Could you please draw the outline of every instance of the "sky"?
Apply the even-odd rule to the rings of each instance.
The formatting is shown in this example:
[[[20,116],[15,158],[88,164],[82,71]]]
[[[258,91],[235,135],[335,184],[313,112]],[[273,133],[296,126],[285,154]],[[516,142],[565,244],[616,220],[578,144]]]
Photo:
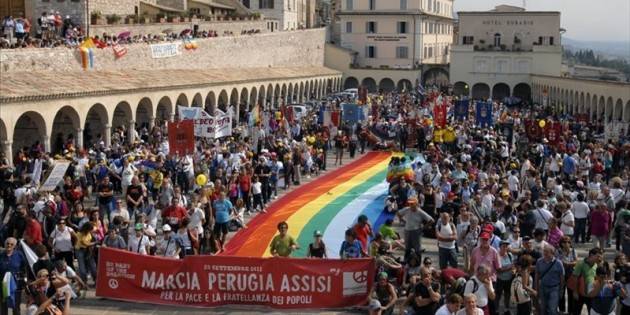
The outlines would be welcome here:
[[[528,10],[537,11],[561,11],[561,26],[567,30],[564,36],[577,40],[600,41],[630,41],[630,0],[526,0]],[[454,11],[483,11],[493,9],[496,5],[503,4],[523,6],[523,0],[454,0]]]

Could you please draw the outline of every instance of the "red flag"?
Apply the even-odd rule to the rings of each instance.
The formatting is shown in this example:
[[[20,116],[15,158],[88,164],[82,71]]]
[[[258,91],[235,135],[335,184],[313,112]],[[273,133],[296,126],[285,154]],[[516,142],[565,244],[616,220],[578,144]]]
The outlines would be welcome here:
[[[336,110],[331,112],[331,120],[334,125],[338,127],[340,124],[341,115],[340,117],[340,111]]]
[[[446,126],[446,105],[444,104],[436,104],[434,107],[434,125],[439,128],[445,128]]]
[[[180,154],[192,154],[194,151],[194,120],[183,120],[185,121],[173,122],[168,122],[168,129],[169,151],[172,153],[178,152]]]

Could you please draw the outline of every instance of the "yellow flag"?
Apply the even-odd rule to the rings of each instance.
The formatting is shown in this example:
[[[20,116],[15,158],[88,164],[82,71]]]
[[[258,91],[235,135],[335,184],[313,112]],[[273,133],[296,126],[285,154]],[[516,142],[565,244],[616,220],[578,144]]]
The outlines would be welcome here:
[[[89,38],[85,40],[84,40],[79,47],[82,48],[95,48],[95,45],[92,39],[93,38]]]

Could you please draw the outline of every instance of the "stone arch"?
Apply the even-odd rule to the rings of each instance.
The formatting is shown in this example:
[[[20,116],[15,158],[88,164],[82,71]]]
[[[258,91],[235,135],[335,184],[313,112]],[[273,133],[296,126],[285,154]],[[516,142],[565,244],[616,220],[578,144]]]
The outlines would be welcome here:
[[[376,82],[373,78],[369,77],[367,77],[362,80],[361,85],[364,87],[369,91],[367,92],[373,93],[377,92],[377,87]]]
[[[163,96],[159,101],[156,107],[156,113],[155,117],[161,121],[165,121],[170,120],[174,117],[174,110],[173,105],[170,98],[167,96]]]
[[[395,88],[395,84],[393,80],[389,78],[383,78],[379,83],[379,89],[384,91],[385,92],[390,92],[394,90]]]
[[[472,92],[472,98],[475,99],[479,99],[486,100],[491,97],[490,96],[490,87],[485,83],[475,83],[477,84],[473,85]]]
[[[136,111],[136,122],[140,127],[149,129],[153,124],[153,120],[154,120],[152,104],[151,100],[147,97],[142,98],[138,104]]]
[[[221,90],[221,92],[219,94],[217,105],[217,109],[219,109],[225,112],[227,109],[229,102],[228,95],[226,90]],[[215,115],[214,111],[213,113],[210,113],[210,115],[215,116]]]
[[[319,84],[318,80],[314,80],[313,82],[312,80],[311,92],[309,96],[309,100],[312,99],[316,99],[317,97],[317,92],[319,88]]]
[[[422,76],[422,80],[423,86],[432,86],[434,85],[439,87],[441,86],[445,86],[449,84],[449,73],[444,68],[438,67],[429,69],[424,72]]]
[[[304,102],[304,81],[300,82],[299,87],[298,101],[300,102]]]
[[[20,148],[29,147],[36,144],[40,144],[45,151],[50,152],[50,140],[46,134],[47,130],[46,123],[43,117],[39,113],[32,111],[27,111],[20,116],[16,122],[13,134],[13,152],[17,152]]]
[[[323,77],[320,81],[320,94],[318,98],[319,99],[320,99],[327,95],[327,90],[326,79],[324,78]]]
[[[176,105],[179,105],[187,107],[189,106],[188,99],[188,97],[183,93],[181,93],[178,97],[176,103]]]
[[[115,128],[122,126],[127,130],[130,128],[130,122],[134,121],[133,112],[129,103],[125,101],[122,101],[117,104],[114,110],[113,115],[111,120],[112,122],[112,127]]]
[[[83,135],[84,139],[84,146],[88,146],[95,143],[99,137],[107,142],[111,133],[109,115],[105,106],[99,103],[92,106],[89,110],[86,116],[84,127]]]
[[[345,79],[344,86],[344,90],[356,88],[358,88],[359,84],[358,79],[354,77],[349,77]]]
[[[623,122],[628,123],[630,123],[630,101],[629,99],[625,106],[625,108],[623,114]]]
[[[453,86],[453,94],[456,96],[469,96],[470,94],[470,90],[468,85],[466,82],[458,81]]]
[[[326,91],[327,93],[331,93],[334,92],[334,79],[330,78],[326,79]]]
[[[267,88],[266,95],[266,103],[268,103],[270,108],[273,104],[274,94],[274,88],[272,84],[270,83]],[[267,104],[264,104],[265,108],[267,107]]]
[[[281,88],[279,84],[276,84],[274,90],[272,97],[272,108],[278,108],[280,95],[281,95]]]
[[[82,142],[82,132],[79,132],[81,127],[81,120],[79,115],[73,107],[69,106],[65,106],[58,110],[53,120],[51,134],[50,132],[51,140],[51,153],[55,154],[63,152],[64,144],[70,141],[75,145],[75,148],[80,149],[83,147]]]
[[[4,153],[5,156],[8,160],[11,165],[12,165],[13,157],[13,149],[14,148],[6,146],[10,143],[12,144],[12,142],[9,142],[9,136],[6,124],[2,119],[0,116],[0,152]]]
[[[578,109],[578,113],[584,113],[585,101],[585,96],[584,92],[580,92],[579,98]]]
[[[294,102],[301,103],[299,91],[299,86],[297,82],[293,85],[293,91],[292,96],[293,100],[291,101]]]
[[[399,91],[403,91],[409,92],[413,87],[412,82],[406,79],[402,79],[398,81],[397,86],[397,90]]]
[[[215,112],[216,108],[216,96],[214,92],[215,91],[210,91],[207,95],[205,101],[205,105],[204,107],[205,111],[211,115]]]
[[[600,96],[597,113],[597,119],[602,119],[600,120],[605,121],[605,108],[606,102],[604,96]]]
[[[492,90],[492,99],[501,101],[506,98],[510,96],[510,88],[507,84],[503,83],[499,83],[495,84]]]
[[[247,88],[245,87],[244,86],[241,90],[239,98],[240,102],[238,103],[243,106],[238,107],[241,111],[246,110],[244,111],[248,110],[250,101],[251,100],[249,92]]]
[[[287,86],[286,83],[283,83],[281,88],[280,97],[282,100],[281,104],[287,104],[288,96]]]
[[[255,86],[251,88],[249,99],[249,105],[247,109],[247,110],[251,110],[258,101],[258,91],[256,87]]]
[[[614,107],[612,115],[614,116],[612,118],[614,122],[621,121],[623,117],[623,101],[620,99],[618,99]]]
[[[293,87],[293,83],[291,81],[288,85],[287,93],[286,97],[287,101],[287,104],[292,104],[294,101]]]
[[[512,95],[515,97],[517,97],[526,102],[531,102],[532,98],[532,90],[530,85],[526,83],[520,83],[516,85],[515,84]]]
[[[605,108],[605,120],[606,122],[610,122],[613,121],[613,107],[614,105],[612,96],[611,98],[610,96],[607,100]]]
[[[191,106],[196,107],[202,107],[203,103],[203,98],[201,94],[202,93],[196,93],[194,96],[192,101]]]
[[[235,88],[233,88],[230,94],[229,105],[232,106],[236,107],[238,105],[239,99],[239,94],[237,89]]]
[[[266,97],[266,93],[265,86],[263,85],[261,85],[259,89],[258,98],[259,105],[263,107],[265,106]]]
[[[592,97],[590,107],[590,119],[597,119],[598,109],[598,98],[596,94],[595,93]]]

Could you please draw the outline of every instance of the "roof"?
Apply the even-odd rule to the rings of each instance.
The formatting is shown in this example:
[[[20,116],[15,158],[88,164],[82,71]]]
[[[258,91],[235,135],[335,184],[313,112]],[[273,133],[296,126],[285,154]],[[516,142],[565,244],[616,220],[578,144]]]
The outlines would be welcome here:
[[[492,10],[488,11],[460,11],[456,13],[459,15],[513,15],[558,15],[562,14],[558,11],[502,11],[495,11]]]
[[[208,6],[222,9],[235,10],[236,10],[236,8],[232,6],[227,5],[215,2],[211,0],[192,0],[190,1],[195,2],[201,4],[208,5]]]
[[[340,11],[335,14],[338,16],[363,15],[373,15],[371,16],[378,15],[418,15],[427,16],[444,19],[453,20],[453,18],[435,14],[421,10],[380,10],[376,11],[368,10],[354,10],[350,11]]]
[[[173,12],[180,12],[178,13],[188,12],[185,10],[181,10],[166,6],[160,5],[156,3],[145,1],[143,1],[139,2],[143,5],[151,6],[164,11]]]
[[[0,82],[0,103],[35,101],[66,98],[119,94],[142,91],[168,90],[179,87],[185,88],[200,87],[245,83],[252,81],[266,81],[300,79],[309,79],[315,76],[341,75],[341,72],[321,66],[314,67],[274,68],[185,69],[137,70],[103,71],[59,71],[19,72],[3,73],[3,78]],[[59,80],[60,77],[81,78],[80,80]]]

